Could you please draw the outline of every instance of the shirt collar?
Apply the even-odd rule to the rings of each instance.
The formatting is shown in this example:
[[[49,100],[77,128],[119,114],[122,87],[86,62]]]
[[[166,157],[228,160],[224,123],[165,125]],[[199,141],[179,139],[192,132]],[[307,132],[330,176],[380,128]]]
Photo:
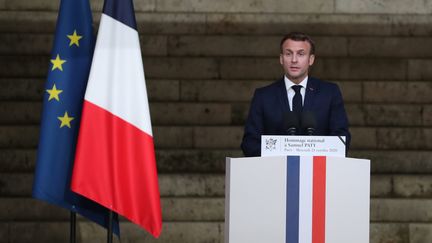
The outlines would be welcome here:
[[[298,84],[295,83],[290,80],[284,75],[284,80],[286,88],[288,91],[292,86],[296,85],[300,85],[304,88],[308,87],[307,86],[308,78],[308,76],[307,76]]]

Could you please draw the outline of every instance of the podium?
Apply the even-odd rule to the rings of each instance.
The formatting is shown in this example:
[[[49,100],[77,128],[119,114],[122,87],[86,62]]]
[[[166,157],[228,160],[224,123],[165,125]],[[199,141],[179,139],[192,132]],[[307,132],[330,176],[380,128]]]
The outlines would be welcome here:
[[[275,156],[271,157],[226,158],[225,243],[369,243],[370,169],[370,160],[340,157],[324,156]]]

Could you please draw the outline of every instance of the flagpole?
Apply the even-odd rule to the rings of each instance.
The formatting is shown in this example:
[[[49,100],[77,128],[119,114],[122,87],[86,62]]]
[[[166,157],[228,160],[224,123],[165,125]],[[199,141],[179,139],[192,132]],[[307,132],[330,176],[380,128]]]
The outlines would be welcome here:
[[[111,210],[109,210],[109,217],[108,228],[107,241],[108,243],[112,243],[113,239],[112,229],[113,221],[113,211]]]
[[[75,243],[76,241],[76,213],[72,211],[71,210],[70,217],[70,243]]]

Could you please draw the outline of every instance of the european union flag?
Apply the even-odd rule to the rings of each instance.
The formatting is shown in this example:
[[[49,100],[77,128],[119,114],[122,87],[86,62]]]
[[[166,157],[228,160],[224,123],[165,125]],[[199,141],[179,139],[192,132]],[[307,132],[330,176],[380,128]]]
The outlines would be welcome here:
[[[108,209],[90,200],[75,193],[70,190],[70,183],[75,153],[76,144],[79,128],[82,106],[94,49],[95,42],[92,29],[92,15],[88,0],[62,0],[60,6],[51,58],[49,71],[45,87],[42,118],[35,176],[33,187],[33,197],[37,198],[62,207],[77,213],[107,228],[108,222]],[[114,232],[119,233],[118,219],[116,219],[113,226]]]

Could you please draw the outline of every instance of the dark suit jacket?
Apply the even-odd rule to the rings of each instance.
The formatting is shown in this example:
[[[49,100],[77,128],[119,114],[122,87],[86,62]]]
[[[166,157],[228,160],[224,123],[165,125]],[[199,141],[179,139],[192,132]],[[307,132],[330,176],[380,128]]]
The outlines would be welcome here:
[[[245,127],[243,139],[241,146],[245,156],[260,156],[261,150],[261,135],[286,135],[287,133],[284,123],[284,114],[290,110],[288,101],[287,92],[283,78],[267,86],[257,89],[254,94]],[[304,100],[303,111],[310,111],[314,114],[317,124],[314,135],[333,135],[346,136],[347,148],[349,147],[351,136],[348,129],[348,121],[341,93],[339,88],[336,84],[309,77]]]

